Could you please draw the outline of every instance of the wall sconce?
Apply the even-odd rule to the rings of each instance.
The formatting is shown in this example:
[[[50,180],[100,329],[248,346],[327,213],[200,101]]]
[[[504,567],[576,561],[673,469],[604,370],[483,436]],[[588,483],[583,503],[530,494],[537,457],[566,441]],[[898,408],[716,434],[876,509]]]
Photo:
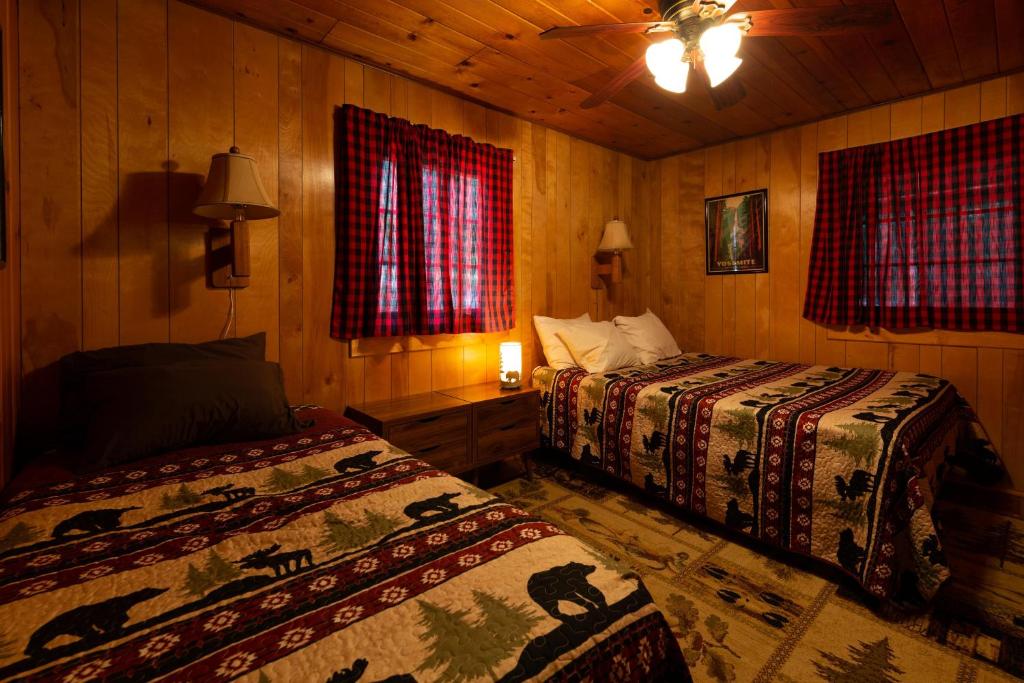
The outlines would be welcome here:
[[[216,288],[240,288],[248,286],[250,273],[250,258],[248,221],[277,217],[280,212],[272,204],[259,178],[254,158],[240,153],[239,148],[232,146],[229,152],[214,154],[203,190],[193,206],[193,213],[200,217],[231,221],[230,230],[212,226],[207,236],[207,258],[210,286]]]
[[[592,269],[591,288],[600,290],[602,283],[601,276],[608,276],[610,284],[619,284],[622,280],[622,262],[621,251],[633,248],[626,225],[622,220],[614,219],[606,223],[601,241],[592,260]],[[602,260],[601,254],[612,254],[606,261]]]
[[[499,346],[499,380],[502,389],[517,389],[521,387],[522,364],[522,346],[520,342],[502,342]]]

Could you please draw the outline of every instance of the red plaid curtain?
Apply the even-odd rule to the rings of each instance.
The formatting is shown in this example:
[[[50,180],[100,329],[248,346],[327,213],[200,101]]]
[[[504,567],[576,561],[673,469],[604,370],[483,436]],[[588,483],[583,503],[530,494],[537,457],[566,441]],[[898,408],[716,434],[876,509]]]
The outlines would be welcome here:
[[[331,336],[342,339],[402,335],[505,331],[514,325],[514,303],[512,209],[512,152],[347,104],[336,111],[336,259],[331,328]]]
[[[1024,332],[1024,196],[1024,148],[1021,141],[1024,116],[1019,115],[921,136],[819,155],[819,185],[804,318],[831,325],[864,325],[891,329],[924,328]]]

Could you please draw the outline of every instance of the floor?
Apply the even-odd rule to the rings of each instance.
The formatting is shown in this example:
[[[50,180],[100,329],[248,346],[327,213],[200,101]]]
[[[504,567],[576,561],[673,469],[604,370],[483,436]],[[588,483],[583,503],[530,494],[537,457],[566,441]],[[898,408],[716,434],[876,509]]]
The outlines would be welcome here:
[[[927,611],[873,606],[855,584],[825,569],[775,557],[718,527],[650,504],[601,476],[567,466],[560,456],[537,456],[531,481],[509,465],[483,473],[482,483],[492,491],[592,544],[610,557],[640,573],[674,629],[696,681],[955,681],[959,682],[1015,680],[1024,674],[1024,519],[1017,504],[999,505],[1000,512],[983,511],[978,504],[992,500],[987,495],[958,495],[941,501],[938,510],[954,575]]]

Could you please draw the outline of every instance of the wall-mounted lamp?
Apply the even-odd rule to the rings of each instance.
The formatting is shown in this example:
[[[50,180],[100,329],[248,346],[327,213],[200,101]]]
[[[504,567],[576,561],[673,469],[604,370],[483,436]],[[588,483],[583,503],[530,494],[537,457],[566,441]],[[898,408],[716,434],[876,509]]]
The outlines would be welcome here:
[[[240,153],[233,145],[228,153],[219,153],[212,156],[209,172],[203,189],[193,208],[193,213],[201,217],[231,221],[230,230],[215,227],[210,229],[207,238],[207,254],[210,286],[217,288],[239,288],[248,286],[250,273],[249,233],[246,221],[277,217],[280,212],[272,204],[259,178],[254,158]]]
[[[499,380],[502,389],[516,389],[521,387],[522,363],[522,346],[520,342],[502,342],[499,346]]]
[[[592,274],[591,285],[593,289],[600,289],[602,284],[601,276],[608,276],[610,285],[622,282],[622,261],[621,252],[633,248],[626,225],[622,220],[614,219],[606,223],[602,239],[592,260]],[[602,258],[602,254],[612,254],[606,261]]]

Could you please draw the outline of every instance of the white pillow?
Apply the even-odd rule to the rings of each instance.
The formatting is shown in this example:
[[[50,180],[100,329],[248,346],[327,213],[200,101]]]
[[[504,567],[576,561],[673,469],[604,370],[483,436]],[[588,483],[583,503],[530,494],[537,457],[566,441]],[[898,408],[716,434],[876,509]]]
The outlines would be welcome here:
[[[571,353],[564,343],[557,337],[557,332],[571,325],[579,323],[590,323],[591,319],[588,312],[574,319],[560,319],[535,315],[533,319],[535,328],[541,343],[548,366],[557,369],[563,369],[577,366]]]
[[[654,313],[647,309],[643,315],[635,317],[617,316],[613,321],[616,327],[625,337],[639,355],[641,364],[649,364],[661,359],[678,355],[681,351],[672,335],[662,322]]]
[[[601,373],[640,364],[640,358],[628,341],[611,322],[598,322],[594,323],[578,323],[560,330],[557,334],[569,349],[575,362],[590,373]]]

